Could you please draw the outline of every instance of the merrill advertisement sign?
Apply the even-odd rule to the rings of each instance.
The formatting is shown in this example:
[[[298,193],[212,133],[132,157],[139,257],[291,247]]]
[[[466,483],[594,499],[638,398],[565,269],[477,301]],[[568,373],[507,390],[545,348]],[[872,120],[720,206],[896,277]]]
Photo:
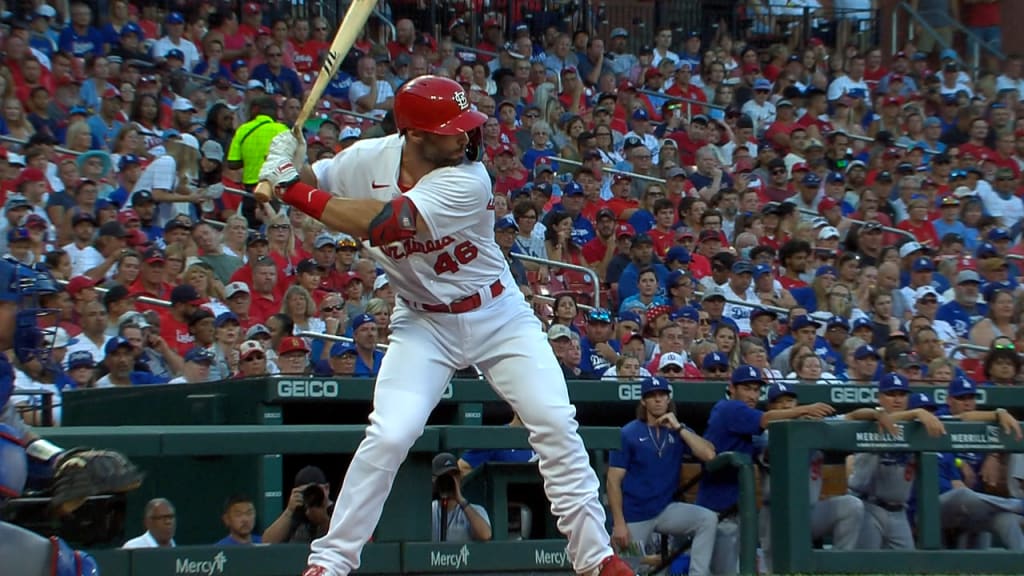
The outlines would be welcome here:
[[[984,433],[950,433],[949,436],[953,451],[958,452],[977,450],[1000,450],[1004,449],[1004,444],[1002,438],[1000,429],[996,426],[986,426]]]
[[[869,431],[857,432],[855,438],[855,444],[857,449],[876,448],[902,448],[909,447],[909,443],[905,440],[904,429],[901,424],[896,424],[895,427],[897,432],[895,435],[876,431]]]

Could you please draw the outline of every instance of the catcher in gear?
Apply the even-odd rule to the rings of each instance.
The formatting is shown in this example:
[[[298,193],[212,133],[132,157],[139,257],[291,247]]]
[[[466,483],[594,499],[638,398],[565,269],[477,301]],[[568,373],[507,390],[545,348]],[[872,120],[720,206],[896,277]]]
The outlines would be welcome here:
[[[144,475],[126,458],[117,452],[82,448],[66,450],[39,437],[21,418],[10,399],[13,391],[14,373],[8,353],[13,352],[20,357],[31,355],[45,363],[49,362],[50,353],[38,324],[38,318],[57,312],[39,307],[40,296],[59,290],[47,271],[29,267],[8,258],[0,259],[0,349],[6,353],[0,354],[0,425],[5,425],[9,436],[21,446],[28,458],[25,487],[29,492],[51,496],[52,509],[58,517],[71,514],[92,495],[122,493],[137,489],[141,484]],[[19,496],[8,487],[8,491],[0,493],[9,497]]]

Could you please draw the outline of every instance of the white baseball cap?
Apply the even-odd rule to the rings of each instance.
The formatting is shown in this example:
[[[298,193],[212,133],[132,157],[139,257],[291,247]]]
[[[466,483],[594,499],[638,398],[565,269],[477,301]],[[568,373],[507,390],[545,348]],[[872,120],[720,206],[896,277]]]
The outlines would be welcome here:
[[[820,240],[833,239],[840,239],[840,234],[838,229],[832,226],[826,226],[819,231],[818,238]]]
[[[899,254],[900,258],[905,258],[910,255],[917,251],[925,249],[920,243],[915,241],[911,241],[904,244],[899,248]]]
[[[240,345],[239,350],[239,355],[240,359],[244,359],[254,353],[266,353],[260,342],[253,340],[247,340]]]
[[[194,112],[197,110],[195,106],[189,99],[179,96],[178,96],[173,100],[172,111],[189,111]]]
[[[251,290],[246,283],[238,281],[228,284],[225,288],[225,298],[230,298],[239,293],[251,294]]]
[[[685,358],[680,354],[671,352],[668,352],[661,355],[658,365],[658,370],[662,370],[668,366],[674,365],[682,368],[685,366],[686,362]]]
[[[937,298],[940,298],[938,291],[933,287],[929,285],[924,286],[920,287],[915,291],[915,301],[921,300],[923,298],[927,296],[933,296]]]
[[[381,274],[376,277],[373,284],[373,290],[374,292],[384,287],[385,286],[389,285],[389,280],[387,274]]]
[[[119,316],[117,324],[119,329],[127,324],[132,324],[144,329],[151,327],[151,324],[146,320],[145,315],[137,311],[129,311]]]
[[[77,339],[71,338],[65,329],[61,327],[56,327],[56,329],[52,328],[47,328],[42,330],[45,344],[49,347],[54,348],[64,348],[77,342]]]

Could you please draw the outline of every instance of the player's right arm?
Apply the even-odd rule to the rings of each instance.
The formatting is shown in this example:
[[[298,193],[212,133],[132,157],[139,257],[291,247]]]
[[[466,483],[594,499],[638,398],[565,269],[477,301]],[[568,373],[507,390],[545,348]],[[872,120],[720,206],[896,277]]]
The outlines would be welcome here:
[[[623,501],[622,482],[626,474],[626,469],[613,466],[609,466],[606,477],[606,490],[608,498],[608,505],[612,515],[613,523],[612,544],[620,549],[626,549],[630,543],[630,537],[623,510]]]

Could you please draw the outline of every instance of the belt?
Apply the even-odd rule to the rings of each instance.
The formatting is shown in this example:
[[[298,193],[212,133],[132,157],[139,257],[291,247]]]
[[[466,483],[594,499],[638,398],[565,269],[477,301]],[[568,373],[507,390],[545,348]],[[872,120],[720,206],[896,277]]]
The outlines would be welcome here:
[[[407,302],[411,306],[428,312],[458,314],[466,313],[475,310],[481,306],[483,302],[481,295],[477,292],[467,297],[454,301],[450,304],[416,304]],[[500,279],[493,283],[488,287],[491,298],[496,298],[503,293],[505,289]]]
[[[906,505],[902,503],[893,503],[882,501],[876,497],[867,495],[856,491],[851,490],[850,493],[868,503],[882,508],[887,511],[892,512],[902,511],[906,509]]]

